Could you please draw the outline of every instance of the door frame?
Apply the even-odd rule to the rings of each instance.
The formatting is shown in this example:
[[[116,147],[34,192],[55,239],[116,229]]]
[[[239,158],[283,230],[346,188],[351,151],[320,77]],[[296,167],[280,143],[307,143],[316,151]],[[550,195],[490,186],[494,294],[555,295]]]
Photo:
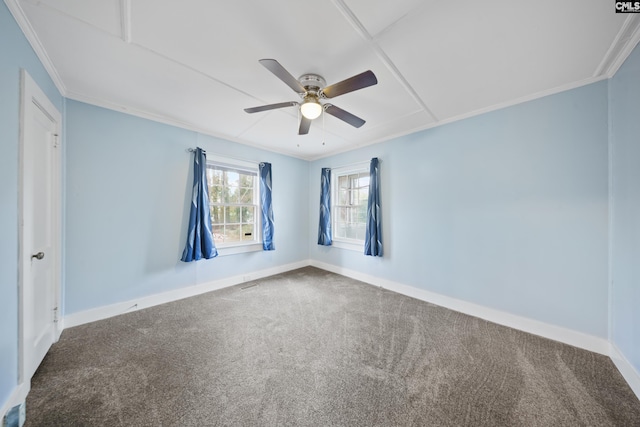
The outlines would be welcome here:
[[[23,296],[24,292],[24,270],[27,264],[31,259],[24,242],[24,188],[25,160],[25,123],[30,103],[39,108],[55,122],[54,147],[51,158],[52,164],[51,172],[53,180],[51,189],[52,211],[52,264],[54,292],[53,298],[54,302],[54,343],[58,340],[63,329],[60,313],[62,300],[62,182],[62,166],[61,162],[62,140],[62,115],[31,77],[25,69],[21,69],[20,74],[19,166],[18,187],[18,221],[19,246],[18,257],[18,342],[18,377],[19,401],[24,401],[30,389],[30,378],[26,378],[27,355],[25,349],[25,324],[28,320],[25,315],[26,302]]]

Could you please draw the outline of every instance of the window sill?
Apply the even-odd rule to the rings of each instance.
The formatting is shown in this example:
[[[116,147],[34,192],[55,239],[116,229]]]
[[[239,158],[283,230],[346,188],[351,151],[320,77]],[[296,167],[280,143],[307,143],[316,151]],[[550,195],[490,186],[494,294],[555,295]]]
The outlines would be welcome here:
[[[262,243],[250,243],[248,244],[242,244],[231,246],[227,246],[217,247],[219,257],[220,256],[225,256],[238,254],[243,253],[263,251],[263,247]]]
[[[350,240],[345,240],[339,239],[341,240],[333,239],[332,246],[337,248],[349,250],[362,253],[364,252],[364,241]]]

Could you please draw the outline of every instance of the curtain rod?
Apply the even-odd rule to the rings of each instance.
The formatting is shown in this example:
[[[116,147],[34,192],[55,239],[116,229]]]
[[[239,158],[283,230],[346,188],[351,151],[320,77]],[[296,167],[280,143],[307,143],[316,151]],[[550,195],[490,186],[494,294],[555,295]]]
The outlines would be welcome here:
[[[358,165],[366,164],[370,164],[371,160],[370,158],[369,160],[359,161],[361,162],[356,162],[348,164],[340,165],[328,168],[331,169],[337,169],[350,167]],[[379,157],[378,160],[380,164],[381,162],[380,158]]]
[[[260,165],[258,164],[263,164],[266,163],[262,161],[250,160],[249,160],[245,158],[239,158],[222,154],[214,153],[210,153],[214,156],[218,155],[223,158],[225,159],[232,160],[240,162],[255,164]],[[188,148],[187,147],[186,152],[194,152],[197,150],[194,148]],[[211,160],[215,162],[215,158],[213,159],[209,159],[207,160]],[[207,150],[203,149],[204,152],[207,153]]]

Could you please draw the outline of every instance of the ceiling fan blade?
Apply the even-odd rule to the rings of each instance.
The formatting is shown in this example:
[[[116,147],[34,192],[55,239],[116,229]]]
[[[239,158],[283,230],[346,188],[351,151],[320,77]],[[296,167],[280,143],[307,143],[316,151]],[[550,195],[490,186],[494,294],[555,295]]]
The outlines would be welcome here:
[[[250,113],[254,113],[259,112],[287,107],[299,105],[297,104],[299,103],[292,101],[288,102],[285,102],[273,104],[266,105],[244,109],[245,112]]]
[[[303,94],[306,92],[304,88],[297,79],[292,76],[277,60],[273,59],[260,59],[259,62],[281,80],[297,93]]]
[[[357,90],[377,84],[377,79],[375,75],[372,71],[369,70],[362,73],[342,81],[326,87],[320,91],[325,98],[331,98]]]
[[[365,124],[365,120],[362,119],[334,105],[330,104],[325,104],[325,112],[357,128],[358,128]]]
[[[306,118],[307,117],[302,116],[300,123],[299,131],[299,135],[304,135],[308,134],[310,128],[311,122],[311,120]]]

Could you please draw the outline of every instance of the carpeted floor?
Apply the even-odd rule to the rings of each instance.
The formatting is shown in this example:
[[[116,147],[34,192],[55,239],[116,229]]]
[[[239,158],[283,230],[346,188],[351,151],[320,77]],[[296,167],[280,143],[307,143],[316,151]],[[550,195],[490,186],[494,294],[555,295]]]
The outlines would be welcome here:
[[[160,306],[65,330],[35,375],[27,402],[27,426],[495,426],[640,426],[640,402],[607,357],[504,327],[310,267]]]

